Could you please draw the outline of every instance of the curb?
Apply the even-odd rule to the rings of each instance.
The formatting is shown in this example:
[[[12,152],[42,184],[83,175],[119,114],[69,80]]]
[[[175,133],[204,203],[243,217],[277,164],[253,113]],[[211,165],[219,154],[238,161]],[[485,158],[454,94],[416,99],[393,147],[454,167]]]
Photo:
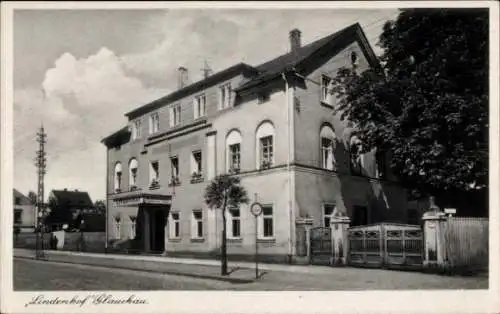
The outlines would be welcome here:
[[[186,273],[182,272],[170,271],[143,269],[138,269],[133,267],[119,266],[113,267],[105,265],[101,265],[88,263],[82,263],[67,261],[62,261],[52,260],[46,257],[41,259],[37,259],[34,257],[18,256],[14,256],[14,258],[20,259],[40,261],[65,264],[94,266],[112,269],[117,269],[139,271],[143,272],[164,274],[171,275],[190,277],[194,278],[203,279],[215,280],[232,283],[238,284],[249,283],[255,282],[255,279],[233,278],[214,275],[207,275],[192,273]]]

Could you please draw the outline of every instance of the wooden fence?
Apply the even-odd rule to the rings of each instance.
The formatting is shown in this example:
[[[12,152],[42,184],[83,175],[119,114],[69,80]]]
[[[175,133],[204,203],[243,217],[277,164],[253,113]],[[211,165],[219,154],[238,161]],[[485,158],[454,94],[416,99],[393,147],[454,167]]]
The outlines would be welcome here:
[[[444,230],[446,255],[449,267],[453,269],[481,270],[488,268],[489,251],[488,242],[489,244],[488,219],[486,218],[453,217],[447,219]]]

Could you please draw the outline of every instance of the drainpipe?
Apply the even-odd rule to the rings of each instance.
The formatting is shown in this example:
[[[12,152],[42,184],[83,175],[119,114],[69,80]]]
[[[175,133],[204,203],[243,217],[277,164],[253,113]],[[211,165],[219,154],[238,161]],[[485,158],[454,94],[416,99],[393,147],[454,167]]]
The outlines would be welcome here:
[[[109,201],[109,173],[109,150],[106,144],[106,191],[105,195],[106,199],[105,218],[105,253],[109,252],[108,251],[108,221]]]
[[[294,138],[293,134],[294,130],[294,120],[293,101],[290,101],[291,96],[293,100],[293,89],[291,89],[285,72],[281,74],[285,83],[285,87],[286,107],[287,111],[286,116],[288,131],[287,129],[288,139],[287,169],[288,175],[288,196],[289,218],[289,228],[290,232],[288,242],[288,255],[289,263],[291,263],[294,252],[293,240],[295,235],[294,220],[295,205],[294,190],[294,177],[291,171],[291,167],[292,155],[294,151]]]

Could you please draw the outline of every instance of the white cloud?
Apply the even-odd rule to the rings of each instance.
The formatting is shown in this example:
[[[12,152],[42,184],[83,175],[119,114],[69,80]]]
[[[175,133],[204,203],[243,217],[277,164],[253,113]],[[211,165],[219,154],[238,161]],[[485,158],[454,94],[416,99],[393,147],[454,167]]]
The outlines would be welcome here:
[[[48,158],[47,189],[70,187],[91,190],[92,194],[102,198],[105,192],[103,175],[105,170],[105,149],[99,140],[126,124],[124,113],[136,107],[163,95],[169,91],[144,87],[139,79],[126,75],[121,61],[112,51],[103,47],[97,53],[86,58],[78,59],[68,53],[64,53],[47,72],[43,84],[43,90],[27,89],[15,91],[14,107],[15,169],[15,185],[25,191],[36,188],[36,179],[33,159],[37,145],[35,135],[42,122],[47,133],[47,148]]]

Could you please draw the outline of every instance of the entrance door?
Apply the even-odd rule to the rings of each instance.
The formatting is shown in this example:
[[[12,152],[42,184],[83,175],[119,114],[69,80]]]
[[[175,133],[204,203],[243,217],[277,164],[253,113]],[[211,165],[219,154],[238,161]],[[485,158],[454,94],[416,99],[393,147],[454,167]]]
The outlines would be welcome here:
[[[160,254],[164,252],[165,248],[165,238],[166,212],[163,208],[159,208],[151,211],[150,219],[150,251],[153,253]]]

